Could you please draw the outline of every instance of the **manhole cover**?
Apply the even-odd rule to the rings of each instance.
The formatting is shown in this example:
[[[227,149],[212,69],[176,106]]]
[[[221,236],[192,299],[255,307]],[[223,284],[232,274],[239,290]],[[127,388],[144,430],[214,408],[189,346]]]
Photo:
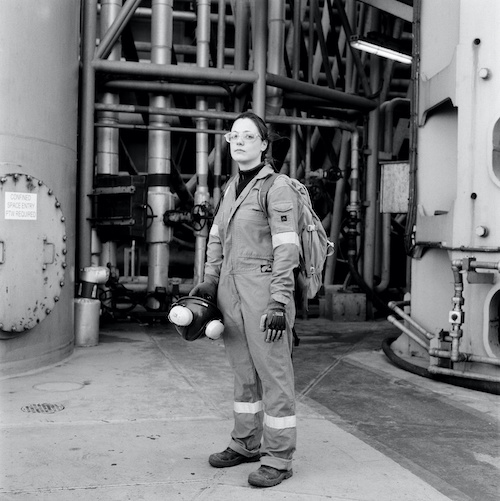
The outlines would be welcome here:
[[[41,391],[69,391],[78,390],[84,387],[84,385],[80,383],[70,382],[49,382],[45,383],[38,384],[33,386],[34,389]]]
[[[49,414],[61,411],[64,409],[64,405],[56,404],[42,403],[40,404],[30,404],[21,408],[22,412],[37,413],[45,413]]]
[[[0,313],[0,339],[7,339],[17,336],[39,324],[56,308],[61,296],[65,280],[67,247],[66,225],[60,202],[56,198],[52,190],[41,181],[29,175],[20,173],[9,173],[0,178],[0,225],[2,232],[0,246],[0,287],[2,298],[2,307]],[[29,280],[20,280],[18,270],[22,270],[23,277],[29,277]]]

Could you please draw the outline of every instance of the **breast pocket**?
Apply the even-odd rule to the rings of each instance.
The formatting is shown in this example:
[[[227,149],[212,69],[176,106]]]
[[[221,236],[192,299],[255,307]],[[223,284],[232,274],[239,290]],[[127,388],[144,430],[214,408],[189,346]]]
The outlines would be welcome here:
[[[235,219],[236,241],[234,242],[237,248],[237,253],[239,257],[246,258],[255,258],[261,260],[269,261],[272,257],[272,246],[270,230],[267,218],[262,211],[257,209],[241,208],[235,215]]]

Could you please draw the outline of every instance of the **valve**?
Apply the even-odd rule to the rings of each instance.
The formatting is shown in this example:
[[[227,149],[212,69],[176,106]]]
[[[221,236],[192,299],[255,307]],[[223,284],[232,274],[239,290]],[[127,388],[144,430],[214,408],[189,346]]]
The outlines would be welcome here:
[[[449,313],[449,323],[453,325],[460,325],[464,323],[464,313],[463,311],[451,310]]]

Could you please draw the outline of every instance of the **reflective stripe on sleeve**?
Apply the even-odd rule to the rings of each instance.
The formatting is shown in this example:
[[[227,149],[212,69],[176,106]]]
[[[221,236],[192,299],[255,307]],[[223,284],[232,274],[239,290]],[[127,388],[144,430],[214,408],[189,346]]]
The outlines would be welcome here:
[[[234,402],[234,412],[238,413],[255,414],[263,410],[263,405],[262,401],[251,403],[253,402]]]
[[[217,224],[213,224],[210,230],[210,235],[218,236],[218,226]]]
[[[294,244],[300,247],[300,243],[298,235],[296,232],[285,232],[281,233],[277,233],[272,236],[272,243],[273,249],[281,245],[286,244]]]
[[[296,427],[296,416],[294,415],[282,417],[275,417],[265,414],[264,417],[264,424],[270,428],[279,429],[293,428]]]

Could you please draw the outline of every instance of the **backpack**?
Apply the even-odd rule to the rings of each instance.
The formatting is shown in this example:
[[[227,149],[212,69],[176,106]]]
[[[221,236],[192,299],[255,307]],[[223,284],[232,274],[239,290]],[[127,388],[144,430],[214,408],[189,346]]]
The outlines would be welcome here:
[[[323,282],[323,270],[327,256],[331,255],[334,251],[334,243],[329,240],[320,220],[313,208],[308,190],[301,182],[286,175],[274,173],[269,175],[264,181],[260,189],[259,203],[267,218],[267,194],[275,179],[279,176],[283,176],[294,190],[299,201],[299,222],[300,260],[297,278],[297,284],[304,298],[313,299],[319,291]]]

